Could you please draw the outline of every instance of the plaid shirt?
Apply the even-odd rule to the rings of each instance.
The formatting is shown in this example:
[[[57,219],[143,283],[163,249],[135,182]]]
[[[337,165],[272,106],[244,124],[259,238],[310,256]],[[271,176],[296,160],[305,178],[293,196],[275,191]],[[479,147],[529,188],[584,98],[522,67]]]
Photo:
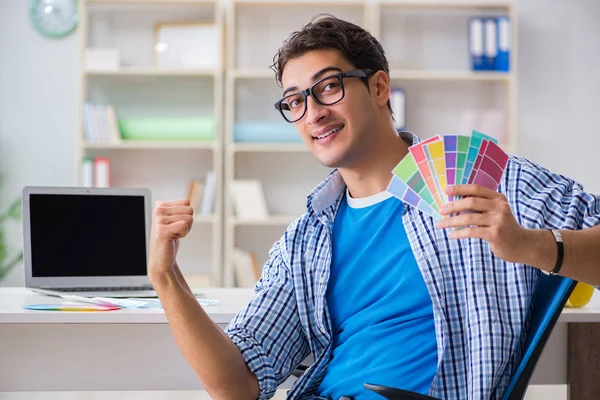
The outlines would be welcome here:
[[[411,246],[432,300],[438,351],[438,367],[428,395],[444,399],[500,399],[521,356],[530,308],[540,271],[526,265],[506,262],[493,255],[487,242],[479,239],[448,240],[446,231],[434,228],[434,220],[408,205],[403,211],[402,218]],[[338,171],[334,171],[308,196],[307,212],[289,226],[281,239],[272,246],[261,277],[255,287],[255,297],[232,321],[226,331],[241,352],[248,366],[258,379],[261,399],[271,398],[278,387],[310,353],[316,361],[296,382],[288,394],[289,399],[312,399],[326,371],[332,348],[332,330],[325,297],[332,255],[332,228],[337,208],[346,185]],[[581,185],[568,178],[553,173],[523,158],[511,155],[498,191],[504,193],[518,222],[526,228],[581,229],[600,224],[600,197],[584,192]],[[403,132],[402,137],[409,143],[419,143],[417,136]]]

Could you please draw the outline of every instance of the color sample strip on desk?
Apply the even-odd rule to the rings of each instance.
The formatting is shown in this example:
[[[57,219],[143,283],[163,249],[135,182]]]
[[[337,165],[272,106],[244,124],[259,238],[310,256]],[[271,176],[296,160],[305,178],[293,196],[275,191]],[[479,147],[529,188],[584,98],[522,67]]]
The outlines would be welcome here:
[[[435,211],[439,213],[439,209],[426,184],[420,173],[419,169],[415,160],[411,153],[408,153],[393,170],[393,174],[405,183]]]
[[[122,307],[115,306],[111,306],[88,304],[29,304],[21,306],[25,309],[31,310],[48,311],[75,311],[79,312],[102,311],[107,311],[118,310]]]
[[[431,216],[435,219],[441,220],[442,216],[429,205],[411,188],[397,176],[393,176],[388,186],[387,191],[402,201],[417,208],[426,214]]]
[[[436,206],[434,208],[437,212],[443,205],[442,201],[438,193],[437,184],[436,184],[434,175],[432,171],[425,155],[423,147],[439,138],[438,136],[428,139],[413,146],[409,147],[409,152],[413,157],[422,176],[427,186],[428,190],[434,201]]]

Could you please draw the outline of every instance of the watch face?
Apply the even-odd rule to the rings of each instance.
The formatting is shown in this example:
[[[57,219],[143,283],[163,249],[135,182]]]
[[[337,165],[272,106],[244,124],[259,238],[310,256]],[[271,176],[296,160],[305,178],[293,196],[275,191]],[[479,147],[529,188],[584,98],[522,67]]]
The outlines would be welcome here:
[[[34,26],[39,32],[48,37],[62,37],[72,32],[77,25],[78,21],[78,5],[77,0],[31,0],[30,13],[32,22]]]

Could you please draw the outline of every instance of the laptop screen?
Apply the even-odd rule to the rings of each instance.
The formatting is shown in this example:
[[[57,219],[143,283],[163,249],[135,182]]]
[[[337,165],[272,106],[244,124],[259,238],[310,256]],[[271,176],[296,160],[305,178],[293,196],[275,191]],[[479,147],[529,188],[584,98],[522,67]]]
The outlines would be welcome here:
[[[94,277],[146,275],[146,242],[144,196],[55,194],[30,194],[30,220],[32,277]]]

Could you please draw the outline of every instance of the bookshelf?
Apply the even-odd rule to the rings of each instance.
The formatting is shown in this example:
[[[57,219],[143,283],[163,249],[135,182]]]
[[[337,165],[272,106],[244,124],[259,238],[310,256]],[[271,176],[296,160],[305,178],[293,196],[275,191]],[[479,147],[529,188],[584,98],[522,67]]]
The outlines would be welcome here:
[[[306,195],[330,172],[315,161],[302,143],[273,142],[249,143],[237,142],[234,134],[236,124],[254,118],[276,123],[282,119],[271,104],[280,97],[281,89],[275,84],[274,73],[269,68],[272,58],[280,44],[293,31],[299,29],[316,13],[329,13],[362,25],[381,41],[389,61],[392,86],[404,89],[407,97],[405,128],[425,138],[438,134],[451,133],[469,134],[465,127],[475,128],[480,121],[473,119],[473,115],[493,116],[503,124],[496,132],[482,131],[497,136],[507,152],[516,152],[516,140],[516,15],[513,2],[490,0],[428,0],[286,1],[231,0],[227,8],[227,66],[225,90],[225,188],[233,179],[261,179],[271,216],[264,220],[241,220],[234,215],[230,197],[225,189],[224,281],[225,286],[235,286],[233,259],[227,256],[238,246],[257,253],[260,264],[266,261],[271,244],[280,238],[288,224],[304,212]],[[468,44],[468,18],[475,15],[508,15],[511,20],[511,72],[471,71]],[[286,176],[297,184],[290,185]]]
[[[86,102],[114,105],[118,117],[134,118],[161,117],[175,118],[208,116],[213,118],[215,137],[209,140],[188,139],[169,139],[169,128],[164,129],[164,136],[159,139],[145,139],[93,142],[86,141],[86,116],[80,110],[79,121],[77,169],[81,175],[80,161],[85,157],[107,157],[110,161],[112,187],[148,187],[152,192],[153,200],[167,200],[185,197],[188,181],[192,179],[204,180],[208,171],[215,171],[217,181],[213,212],[209,215],[195,215],[192,232],[181,243],[178,261],[183,273],[193,285],[222,286],[222,229],[223,123],[222,119],[224,70],[223,59],[223,11],[221,2],[206,0],[80,0],[81,29],[80,54],[80,106]],[[213,67],[157,66],[154,57],[155,26],[160,23],[187,23],[191,21],[214,24],[221,37],[217,64]],[[117,68],[87,67],[86,54],[89,49],[117,49],[121,60]]]
[[[267,260],[269,248],[283,233],[288,224],[305,212],[306,196],[331,171],[318,163],[302,143],[292,124],[286,124],[272,104],[282,95],[270,67],[275,52],[292,31],[299,29],[318,13],[329,13],[364,26],[381,41],[389,61],[392,86],[402,88],[406,94],[406,128],[424,139],[436,134],[467,133],[478,126],[473,115],[491,115],[501,122],[493,133],[481,126],[481,131],[498,137],[506,151],[516,153],[517,37],[515,4],[507,0],[257,0],[81,0],[81,9],[81,100],[114,103],[118,116],[172,114],[212,115],[215,119],[215,140],[123,140],[117,143],[86,143],[83,134],[83,114],[78,122],[82,128],[78,141],[79,160],[85,156],[104,156],[111,160],[113,186],[146,187],[151,188],[154,199],[171,199],[184,197],[188,179],[202,179],[208,170],[216,171],[217,183],[214,214],[196,215],[193,232],[183,241],[178,259],[184,274],[195,282],[204,282],[213,286],[235,286],[234,248],[255,252],[261,265]],[[157,68],[152,60],[153,25],[162,21],[187,21],[192,20],[212,21],[221,28],[220,63],[214,68]],[[511,20],[511,72],[472,71],[469,64],[468,41],[468,18],[477,15],[508,15]],[[267,219],[243,219],[235,215],[229,185],[236,179],[259,179],[262,184],[270,214]],[[100,70],[86,67],[83,61],[87,46],[119,48],[122,64],[117,68]],[[241,139],[240,129],[256,123],[276,126],[281,134],[258,140]]]

